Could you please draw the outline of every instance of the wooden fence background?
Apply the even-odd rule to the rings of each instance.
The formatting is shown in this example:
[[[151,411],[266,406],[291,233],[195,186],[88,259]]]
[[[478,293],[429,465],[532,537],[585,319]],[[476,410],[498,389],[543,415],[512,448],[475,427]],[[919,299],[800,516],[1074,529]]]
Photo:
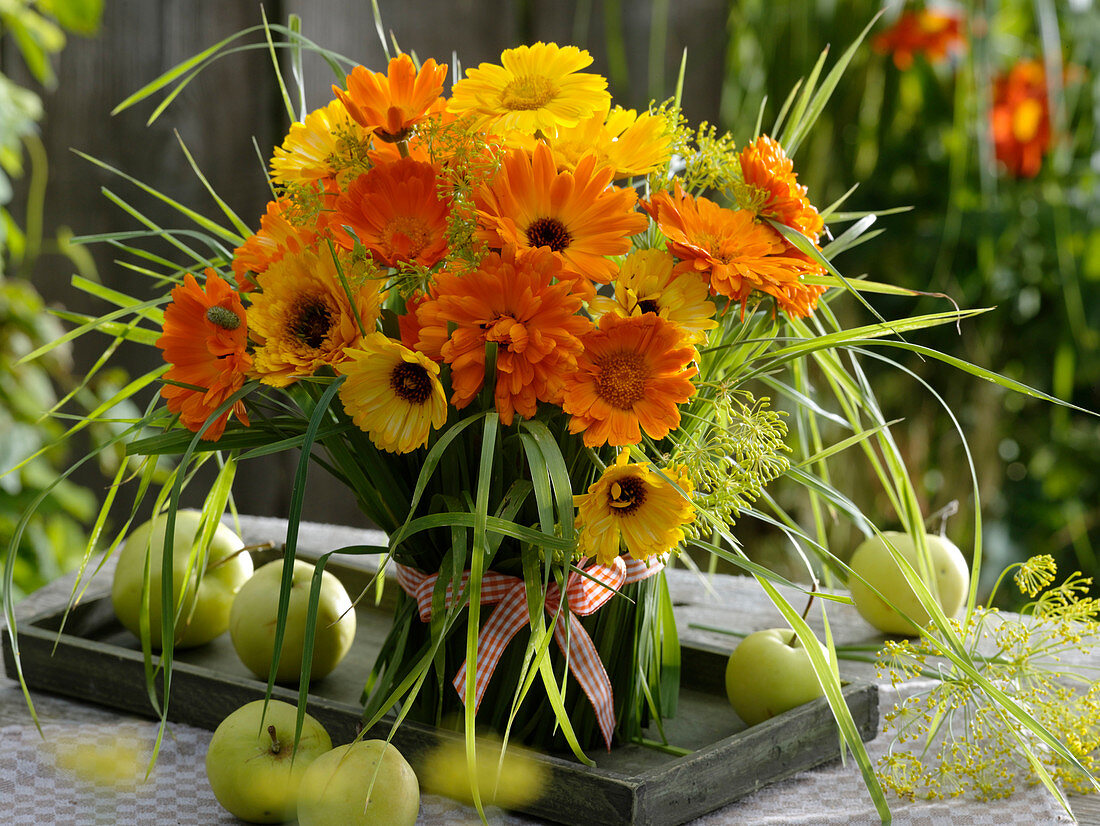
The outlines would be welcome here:
[[[101,32],[91,40],[73,37],[59,58],[57,88],[43,94],[47,112],[41,130],[50,163],[46,207],[46,236],[65,226],[78,235],[139,228],[136,220],[102,196],[105,187],[135,205],[163,227],[185,227],[183,218],[127,181],[77,156],[72,150],[84,152],[208,215],[217,209],[189,167],[177,139],[182,140],[217,191],[240,216],[257,228],[268,194],[263,168],[252,145],[254,138],[267,158],[289,125],[264,48],[227,56],[206,69],[152,126],[145,126],[156,101],[110,116],[111,109],[144,84],[209,45],[261,21],[260,2],[248,0],[107,0]],[[454,52],[465,67],[499,59],[501,49],[542,39],[586,47],[596,59],[593,70],[611,75],[615,101],[635,108],[673,93],[683,49],[689,50],[683,107],[690,121],[718,121],[730,4],[722,0],[563,0],[554,3],[535,0],[379,0],[383,20],[403,50],[449,62]],[[268,19],[284,23],[291,12],[303,16],[303,33],[320,44],[377,70],[385,67],[369,0],[262,0]],[[283,455],[244,464],[233,488],[241,511],[263,515],[286,516],[294,455]],[[311,472],[306,518],[355,524],[362,521],[351,497],[315,466]],[[100,312],[104,308],[70,286],[71,264],[57,256],[41,259],[33,280],[47,300],[79,311]],[[91,248],[103,283],[139,296],[148,294],[148,281],[118,266],[116,251],[100,243]],[[307,61],[307,103],[312,109],[331,100],[332,73],[319,59]],[[160,363],[151,347],[124,353],[125,363],[133,376]],[[76,347],[77,365],[87,366],[100,353],[100,342],[90,336]],[[31,85],[14,51],[0,55],[4,72]],[[650,44],[654,16],[666,22],[664,43]],[[627,71],[612,72],[606,54],[623,55]],[[662,57],[660,63],[650,67],[651,48]]]

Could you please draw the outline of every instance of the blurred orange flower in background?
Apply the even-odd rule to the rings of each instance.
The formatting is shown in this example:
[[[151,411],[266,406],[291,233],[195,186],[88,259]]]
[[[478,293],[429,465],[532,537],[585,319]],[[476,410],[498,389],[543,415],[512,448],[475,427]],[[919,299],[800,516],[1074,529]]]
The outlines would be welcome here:
[[[872,43],[877,52],[892,55],[895,66],[902,71],[909,69],[913,64],[916,55],[922,55],[931,63],[942,62],[950,53],[964,51],[966,44],[963,34],[963,17],[947,9],[922,9],[915,11],[905,11],[891,28],[876,37]]]
[[[1051,146],[1052,138],[1045,69],[1039,60],[1017,62],[1009,71],[995,79],[991,115],[995,157],[1003,164],[1009,173],[1017,177],[1035,177],[1040,170],[1043,156]]]

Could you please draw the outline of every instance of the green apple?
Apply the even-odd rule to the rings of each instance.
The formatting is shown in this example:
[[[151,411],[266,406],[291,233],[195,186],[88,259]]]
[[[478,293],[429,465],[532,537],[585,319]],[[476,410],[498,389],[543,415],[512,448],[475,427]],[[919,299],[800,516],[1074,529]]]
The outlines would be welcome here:
[[[273,660],[283,559],[263,565],[241,588],[232,604],[229,620],[230,636],[240,659],[255,674],[266,680]],[[337,578],[328,571],[323,571],[315,627],[314,647],[310,673],[311,680],[325,676],[337,666],[351,647],[356,629],[356,615],[347,591]],[[311,584],[315,566],[301,560],[295,560],[289,604],[276,680],[280,682],[297,682],[301,673],[305,632]]]
[[[308,768],[315,759],[331,750],[331,739],[321,724],[309,714],[305,715],[301,735],[295,745],[297,707],[278,700],[270,700],[265,711],[263,699],[242,706],[224,719],[212,736],[205,758],[206,772],[215,797],[224,808],[240,819],[255,823],[282,823],[293,819],[296,811],[299,785]]]
[[[772,628],[755,632],[744,638],[733,652],[727,663],[725,678],[728,699],[740,718],[748,725],[754,725],[823,695],[823,691],[812,665],[808,653],[791,628]],[[827,656],[827,650],[818,642],[823,653]]]
[[[848,564],[855,575],[849,577],[848,584],[855,607],[864,619],[877,629],[887,633],[910,635],[919,633],[919,626],[927,625],[931,618],[904,576],[900,566],[890,551],[887,540],[921,576],[916,542],[908,534],[890,531],[867,539],[856,549]],[[969,568],[960,550],[944,536],[926,534],[925,539],[930,556],[935,587],[929,584],[929,578],[923,578],[947,617],[953,617],[962,606],[969,588]],[[893,608],[869,586],[877,590],[898,609]],[[913,622],[905,618],[899,611],[911,617]]]
[[[183,606],[176,621],[175,645],[180,648],[201,645],[217,637],[228,628],[230,608],[237,591],[253,572],[253,563],[248,553],[238,553],[243,546],[241,539],[223,524],[219,524],[209,545],[198,554],[189,578],[187,574],[188,560],[199,533],[202,512],[195,510],[178,510],[176,516],[173,537],[173,577],[174,603]],[[114,611],[120,622],[135,635],[139,635],[145,559],[148,553],[150,570],[149,619],[151,643],[154,648],[161,647],[162,585],[161,579],[167,516],[162,514],[141,525],[129,535],[118,555],[111,595]]]
[[[300,826],[414,826],[419,810],[419,789],[416,774],[394,745],[379,740],[359,741],[336,748],[313,761],[301,781],[297,814]]]

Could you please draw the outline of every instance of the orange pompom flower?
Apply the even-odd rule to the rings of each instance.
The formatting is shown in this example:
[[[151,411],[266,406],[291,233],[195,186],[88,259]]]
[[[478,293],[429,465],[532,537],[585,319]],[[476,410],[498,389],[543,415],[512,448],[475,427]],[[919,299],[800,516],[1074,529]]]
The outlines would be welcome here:
[[[824,226],[823,219],[807,197],[807,188],[797,183],[792,161],[778,142],[766,135],[762,135],[740,152],[739,158],[745,190],[737,192],[740,205],[763,217],[771,218],[804,234],[817,243]]]
[[[926,9],[914,11],[904,11],[891,28],[876,37],[873,44],[876,51],[892,55],[895,66],[902,71],[909,69],[913,64],[915,55],[922,55],[930,62],[935,63],[946,59],[949,53],[965,49],[962,17],[945,10]]]
[[[249,326],[256,344],[254,370],[262,382],[277,387],[284,387],[303,377],[312,376],[321,365],[335,366],[348,357],[345,348],[355,345],[361,337],[361,326],[368,332],[373,331],[379,315],[382,297],[378,281],[356,277],[349,255],[341,259],[341,265],[355,300],[354,307],[339,277],[333,257],[328,250],[316,253],[311,251],[285,256],[259,278],[262,292],[254,293],[248,312]]]
[[[824,287],[803,284],[799,279],[803,273],[815,271],[815,265],[802,258],[790,255],[782,237],[772,228],[757,222],[752,211],[726,209],[703,197],[693,198],[678,188],[675,193],[657,192],[646,207],[668,239],[670,251],[682,261],[676,268],[677,273],[693,271],[709,278],[711,291],[741,304],[743,310],[751,293],[756,290],[773,296],[785,312],[794,317],[810,315]]]
[[[163,330],[155,345],[163,351],[163,357],[171,366],[164,375],[165,381],[191,385],[187,387],[167,383],[160,389],[169,410],[180,416],[181,421],[189,430],[197,432],[215,411],[243,386],[246,374],[253,364],[247,350],[246,314],[238,293],[211,269],[206,269],[205,290],[190,273],[185,275],[183,285],[172,289],[172,302],[165,308]],[[249,422],[243,402],[239,400],[210,424],[201,437],[205,440],[218,440],[223,433],[230,415],[234,415],[246,426]]]
[[[1040,170],[1043,156],[1051,146],[1052,136],[1045,70],[1041,62],[1030,60],[1018,62],[1008,73],[997,78],[994,86],[991,116],[995,155],[1009,173],[1017,177],[1035,177]]]
[[[684,538],[683,526],[694,520],[695,512],[692,503],[647,463],[628,463],[629,449],[620,450],[617,461],[605,469],[599,479],[588,488],[586,493],[574,497],[574,505],[577,509],[578,549],[585,556],[594,557],[600,565],[612,565],[623,544],[632,557],[641,561],[672,551]],[[667,468],[666,473],[684,493],[690,496],[694,488],[685,467]]]
[[[261,229],[234,251],[232,265],[239,289],[247,293],[255,288],[257,277],[286,254],[296,254],[313,246],[317,242],[318,234],[314,229],[296,226],[286,219],[286,213],[292,204],[289,200],[279,199],[269,203],[261,220]]]
[[[452,404],[460,409],[469,404],[484,386],[486,342],[497,342],[495,405],[505,426],[512,423],[515,412],[529,419],[535,415],[538,401],[560,404],[563,377],[573,371],[576,357],[582,350],[581,338],[592,326],[579,312],[582,300],[571,291],[569,281],[561,281],[561,263],[547,251],[532,251],[518,256],[509,248],[500,254],[491,253],[483,259],[477,269],[460,275],[445,272],[437,277],[430,298],[419,306],[420,337],[416,348],[432,358],[437,354],[451,364]],[[457,326],[448,334],[448,324]]]
[[[598,167],[594,155],[582,158],[574,171],[558,171],[553,151],[540,143],[531,154],[519,148],[508,153],[494,181],[480,191],[476,199],[480,229],[477,236],[495,250],[513,244],[520,250],[546,247],[562,261],[563,278],[574,280],[578,294],[587,299],[596,295],[592,282],[609,283],[615,273],[615,264],[606,257],[628,253],[631,246],[630,236],[643,231],[647,225],[646,217],[634,210],[637,199],[633,189],[609,187],[614,172],[609,166]]]
[[[439,196],[436,171],[432,165],[406,158],[377,166],[355,180],[344,194],[336,198],[330,221],[335,241],[350,250],[355,242],[344,227],[349,228],[376,261],[391,267],[410,263],[430,268],[442,260],[447,251],[447,220],[449,201]]]
[[[681,422],[678,405],[688,400],[696,390],[690,379],[699,371],[692,363],[697,355],[694,347],[687,343],[679,326],[651,313],[627,318],[608,313],[601,318],[598,327],[583,337],[584,351],[577,359],[577,368],[563,376],[564,386],[563,410],[572,416],[569,426],[570,433],[583,432],[584,445],[591,447],[609,444],[615,447],[640,443],[642,430],[653,439],[662,439]]]
[[[371,71],[359,65],[346,77],[347,92],[333,84],[333,91],[355,121],[386,142],[397,142],[407,139],[411,132],[441,95],[447,72],[446,64],[440,65],[430,58],[424,62],[418,72],[409,55],[402,54],[389,61],[387,74]]]

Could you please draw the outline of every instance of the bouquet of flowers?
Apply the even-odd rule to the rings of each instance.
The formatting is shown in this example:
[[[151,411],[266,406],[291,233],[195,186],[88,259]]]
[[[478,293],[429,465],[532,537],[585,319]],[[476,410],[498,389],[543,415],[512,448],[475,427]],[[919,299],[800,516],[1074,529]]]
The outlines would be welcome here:
[[[154,226],[106,239],[140,257],[152,297],[136,298],[82,280],[77,285],[118,307],[101,317],[80,317],[67,339],[92,331],[158,348],[166,364],[125,387],[116,401],[155,386],[160,392],[123,435],[132,474],[144,496],[167,455],[177,459],[153,506],[173,517],[183,488],[206,462],[218,468],[203,514],[212,523],[224,513],[239,463],[276,451],[299,450],[285,554],[292,559],[311,461],[352,490],[366,518],[390,537],[379,571],[402,587],[391,632],[364,684],[364,723],[368,728],[388,713],[473,733],[483,727],[540,749],[568,749],[588,763],[587,751],[641,738],[643,729],[675,712],[680,654],[663,567],[692,547],[755,575],[803,640],[847,744],[855,753],[878,805],[886,807],[841,692],[835,664],[773,583],[786,581],[743,553],[733,524],[748,515],[781,529],[805,564],[807,581],[849,574],[828,546],[827,519],[845,519],[866,535],[878,532],[853,499],[833,485],[829,464],[846,451],[863,452],[904,530],[922,538],[924,515],[860,360],[889,360],[876,346],[912,351],[1027,393],[1035,391],[907,341],[906,333],[967,318],[960,309],[886,322],[866,302],[863,293],[913,294],[869,279],[845,280],[832,263],[837,254],[867,239],[875,216],[815,207],[791,159],[834,89],[858,42],[825,71],[825,54],[771,127],[744,140],[684,121],[675,98],[640,112],[615,106],[585,50],[543,42],[511,49],[447,85],[448,66],[396,53],[382,72],[347,66],[288,26],[264,25],[269,48],[320,51],[337,70],[333,101],[310,112],[285,100],[294,123],[269,160],[273,198],[254,232],[220,200],[222,223],[148,189],[195,223],[196,229],[171,233]],[[784,476],[813,523],[807,528],[766,488]],[[167,237],[182,256],[177,262],[132,246],[139,237]],[[833,308],[846,299],[874,315],[865,326],[844,327]],[[182,68],[143,88],[125,106],[187,79]],[[931,593],[918,585],[921,600],[950,643],[952,630]],[[165,686],[170,672],[175,617],[169,611],[162,626]],[[228,41],[187,63],[191,71],[228,48]],[[107,524],[113,489],[97,527]]]

